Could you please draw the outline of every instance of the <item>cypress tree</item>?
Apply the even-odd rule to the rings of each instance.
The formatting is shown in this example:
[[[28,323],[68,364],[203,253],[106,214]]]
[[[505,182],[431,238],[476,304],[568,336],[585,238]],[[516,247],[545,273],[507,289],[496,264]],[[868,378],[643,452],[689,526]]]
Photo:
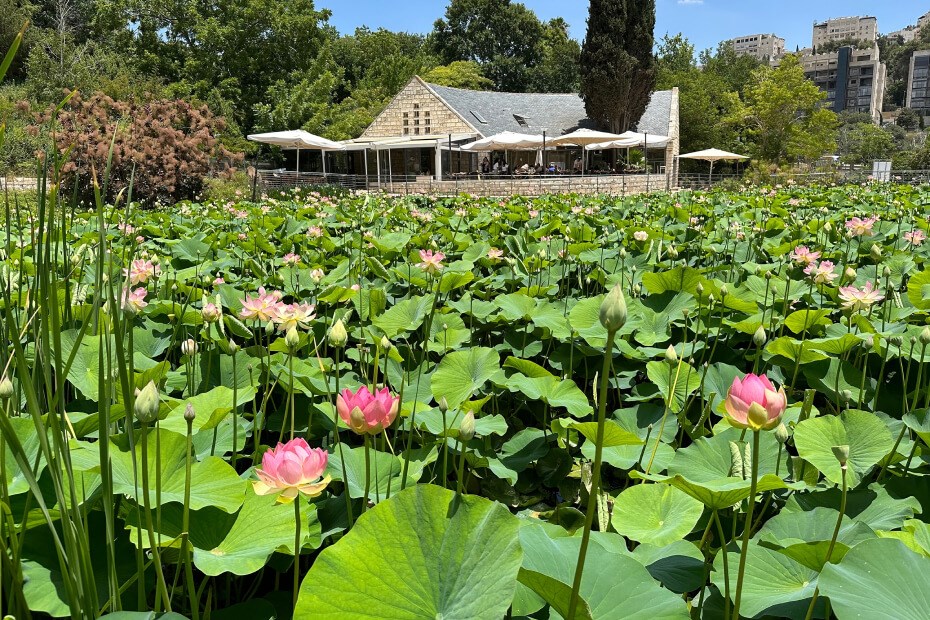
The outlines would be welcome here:
[[[590,0],[586,35],[581,52],[581,93],[588,116],[610,131],[616,133],[625,131],[638,121],[647,106],[656,78],[655,58],[653,53],[655,17],[655,0]]]

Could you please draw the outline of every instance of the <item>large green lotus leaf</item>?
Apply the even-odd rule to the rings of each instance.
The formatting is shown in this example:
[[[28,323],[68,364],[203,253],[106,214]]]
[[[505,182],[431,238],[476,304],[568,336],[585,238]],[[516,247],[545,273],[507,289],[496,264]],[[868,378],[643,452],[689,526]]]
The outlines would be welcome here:
[[[699,271],[691,267],[676,267],[670,270],[658,273],[648,272],[643,274],[642,281],[645,288],[652,294],[660,294],[669,291],[696,293],[697,285],[706,281]]]
[[[794,442],[800,456],[821,471],[830,482],[838,485],[841,481],[842,471],[840,465],[832,451],[832,446],[849,445],[849,453],[847,481],[850,488],[854,488],[871,467],[880,462],[892,449],[894,441],[889,430],[882,421],[869,412],[858,410],[846,410],[838,416],[823,416],[806,420],[798,424],[794,432]]]
[[[787,316],[784,321],[784,324],[792,333],[799,334],[817,325],[829,325],[831,321],[827,317],[831,314],[832,310],[828,308],[812,310],[813,309],[798,310]]]
[[[528,398],[534,400],[541,400],[547,403],[552,407],[563,407],[573,416],[582,417],[591,413],[592,409],[585,394],[581,391],[571,379],[560,380],[553,376],[529,377],[517,372],[506,380],[506,385],[510,391],[523,393]]]
[[[151,429],[147,435],[148,455],[149,498],[153,505],[157,503],[156,496],[160,502],[184,502],[185,472],[187,450],[186,437],[170,431]],[[243,502],[246,484],[227,462],[217,457],[208,457],[200,461],[193,461],[191,470],[190,508],[196,510],[208,506],[214,506],[228,512],[235,512]],[[113,447],[110,452],[114,492],[132,497],[138,502],[142,501],[141,472],[136,481],[132,456],[125,435],[111,441]],[[99,456],[96,447],[81,444],[72,449],[72,464],[77,470],[99,472],[100,467]],[[135,449],[135,471],[141,471],[141,447],[137,444],[142,435],[137,434]],[[160,460],[156,456],[156,446],[160,442]],[[161,473],[155,468],[160,461]]]
[[[904,415],[902,419],[907,427],[915,432],[925,444],[930,445],[930,409],[917,409]]]
[[[233,410],[233,390],[224,386],[217,386],[210,390],[196,395],[179,402],[160,422],[160,429],[167,431],[172,431],[182,435],[186,433],[187,423],[183,416],[188,403],[192,405],[196,415],[193,425],[193,429],[195,434],[201,431],[213,429]],[[236,405],[240,406],[250,401],[254,398],[256,391],[253,387],[239,388],[236,394]]]
[[[904,543],[910,549],[925,556],[930,557],[930,526],[923,522],[915,519],[906,521],[901,531],[894,531],[890,532],[882,531],[876,532],[880,537],[897,539]]]
[[[499,316],[508,322],[523,321],[528,320],[536,305],[536,301],[532,298],[522,293],[512,293],[498,296],[494,301],[500,310]]]
[[[508,427],[505,418],[497,413],[493,415],[484,415],[475,418],[475,432],[477,436],[499,435],[504,436],[507,432]],[[443,415],[437,407],[417,412],[415,422],[416,427],[423,429],[438,437],[443,435]],[[445,423],[446,434],[450,436],[457,436],[459,427],[467,412],[459,408],[455,410],[447,411]]]
[[[403,467],[403,460],[391,454],[371,449],[369,457],[370,463],[370,476],[369,501],[381,501],[401,490]],[[340,443],[330,455],[326,472],[335,480],[342,480],[342,455],[344,455],[346,471],[346,484],[351,498],[360,498],[364,497],[365,481],[365,447],[346,449],[346,444]],[[411,460],[408,466],[407,479],[408,486],[418,481],[424,467],[436,458],[436,452],[431,452],[427,460]]]
[[[665,546],[659,547],[646,543],[638,545],[632,553],[632,557],[644,565],[652,576],[668,589],[678,593],[684,593],[698,590],[705,581],[703,555],[694,542],[683,540],[678,540]]]
[[[758,536],[760,545],[781,552],[807,567],[820,572],[827,561],[838,563],[850,548],[863,541],[873,539],[876,535],[868,525],[845,516],[839,530],[836,542],[829,558],[827,556],[839,512],[830,508],[818,507],[810,511],[796,512],[782,512],[766,522]]]
[[[851,395],[850,402],[859,402],[860,396],[863,402],[870,402],[875,379],[867,377],[863,384],[863,372],[852,364],[837,357],[831,357],[830,359],[812,363],[804,366],[802,371],[812,387],[834,399],[847,392]]]
[[[829,599],[839,620],[859,618],[880,618],[884,620],[914,620],[918,618],[930,618],[930,591],[927,587],[927,576],[930,572],[930,559],[908,549],[902,542],[891,539],[875,539],[863,542],[850,550],[839,564],[832,564],[825,567],[820,578],[821,594]]]
[[[571,328],[581,336],[589,346],[602,350],[606,343],[607,332],[599,320],[599,308],[605,296],[601,295],[596,297],[581,300],[572,307],[569,313],[569,321]]]
[[[672,592],[661,588],[641,563],[628,555],[614,552],[600,542],[602,537],[594,536],[588,549],[580,590],[581,599],[588,604],[591,619],[600,620],[628,619],[655,620],[687,619],[688,615],[684,602]],[[535,525],[522,527],[519,534],[524,553],[523,568],[552,578],[569,586],[573,583],[580,542],[578,537],[550,537],[544,528]],[[622,537],[609,535],[622,543]]]
[[[733,383],[733,379],[743,374],[737,367],[720,362],[709,365],[704,374],[703,382],[701,387],[704,398],[711,401],[711,410],[716,412],[726,398]]]
[[[485,383],[501,370],[499,354],[493,349],[482,347],[473,347],[466,350],[452,352],[443,357],[431,379],[431,389],[436,400],[445,397],[449,406],[455,408],[482,389]]]
[[[776,551],[762,547],[753,542],[748,546],[741,602],[740,615],[749,618],[760,616],[803,618],[817,584],[818,572],[811,569]],[[731,598],[735,595],[740,554],[736,551],[727,554],[729,571],[729,590]],[[715,559],[712,581],[721,593],[725,593],[725,586],[722,554],[718,553]]]
[[[38,466],[33,472],[37,480],[45,467],[45,459],[39,458],[39,436],[33,421],[31,417],[10,417],[8,420],[24,452],[27,461],[33,466]],[[4,450],[4,474],[9,495],[17,495],[29,491],[29,485],[14,457],[11,448],[7,445]]]
[[[703,513],[704,507],[702,503],[673,486],[661,484],[638,484],[628,488],[615,497],[611,523],[617,532],[637,542],[663,546],[682,539],[692,531]]]
[[[930,270],[924,270],[914,275],[908,280],[907,291],[907,295],[912,304],[919,310],[925,310],[930,309]]]
[[[211,549],[194,548],[193,560],[198,569],[208,576],[214,576],[227,572],[237,575],[246,575],[259,571],[274,551],[279,550],[294,554],[295,522],[295,512],[292,505],[278,504],[275,495],[259,496],[249,489],[234,524],[220,543]],[[303,503],[301,507],[301,523],[302,545],[310,544],[314,548],[319,547],[321,528],[314,504]]]
[[[383,331],[389,338],[393,338],[402,333],[416,330],[422,323],[429,312],[433,302],[432,296],[428,295],[403,300],[397,303],[373,320],[374,325]]]
[[[750,496],[750,481],[732,477],[700,482],[692,481],[680,475],[665,476],[652,474],[644,474],[637,471],[631,471],[631,477],[669,484],[683,491],[703,504],[708,508],[714,510],[720,510],[725,509],[746,499]],[[803,483],[787,483],[782,479],[772,474],[767,474],[760,477],[757,482],[757,493],[783,489],[793,489],[797,490],[806,488]]]
[[[175,612],[163,612],[159,613],[151,612],[140,612],[120,611],[100,616],[101,620],[187,620],[186,617]],[[218,613],[212,617],[219,617]]]
[[[676,414],[681,411],[688,397],[701,386],[701,374],[689,364],[682,360],[678,363],[672,365],[665,361],[654,361],[647,363],[646,367],[648,379],[657,387],[659,393],[672,413]]]
[[[571,601],[572,587],[568,584],[543,573],[521,568],[518,575],[519,582],[524,592],[528,591],[530,595],[535,595],[540,603],[531,613],[536,613],[546,602],[550,605],[553,611],[563,618],[568,616],[571,610]],[[590,608],[580,595],[575,611],[574,618],[581,620],[592,620]],[[528,606],[519,600],[519,594],[513,605],[514,609]]]
[[[456,496],[453,492],[431,485],[418,485],[400,493],[364,514],[344,537],[319,555],[302,582],[294,618],[344,618],[401,620],[451,618],[499,620],[505,615],[513,599],[522,558],[519,540],[519,522],[503,505],[475,496]]]
[[[644,442],[639,436],[625,429],[617,423],[611,420],[605,420],[602,447],[633,446],[642,446]],[[570,427],[576,429],[589,440],[592,444],[596,441],[598,424],[595,422],[573,422]]]
[[[793,339],[788,336],[782,336],[768,343],[765,349],[766,353],[772,356],[780,356],[788,359],[793,363],[799,363],[803,365],[827,359],[827,355],[821,352],[813,350],[810,346],[804,346],[804,342]]]
[[[907,519],[911,519],[915,514],[921,512],[921,505],[915,497],[900,499],[892,498],[883,486],[874,483],[867,488],[848,491],[845,515],[855,520],[866,524],[874,530],[892,530],[900,528]],[[810,511],[820,506],[832,508],[838,512],[841,501],[841,491],[837,488],[827,490],[793,494],[784,505],[783,512],[795,512]]]

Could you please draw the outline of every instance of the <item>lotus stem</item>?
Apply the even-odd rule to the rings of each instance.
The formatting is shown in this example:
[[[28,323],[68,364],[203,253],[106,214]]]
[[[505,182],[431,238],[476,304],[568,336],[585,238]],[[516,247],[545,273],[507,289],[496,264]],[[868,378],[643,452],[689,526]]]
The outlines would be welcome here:
[[[830,562],[832,555],[841,527],[846,508],[848,486],[847,481],[847,464],[841,465],[841,490],[842,488],[840,508],[835,527],[826,554],[825,561]],[[816,587],[809,606],[804,620],[811,620],[819,594],[819,587]],[[829,613],[824,617],[829,618]]]
[[[617,330],[609,330],[607,336],[603,359],[603,365],[600,378],[597,426],[595,445],[595,455],[592,474],[592,481],[585,518],[584,529],[574,576],[568,616],[569,620],[574,619],[579,601],[580,589],[588,544],[594,516],[596,510],[601,476],[601,467],[605,421],[608,380],[612,363],[612,351]]]
[[[185,575],[188,594],[193,620],[199,620],[199,599],[196,591],[192,568],[192,559],[189,544],[189,521],[191,482],[192,458],[192,431],[193,419],[188,419],[187,424],[187,444],[185,468],[185,484],[182,523],[182,545],[185,568]]]
[[[749,539],[751,535],[753,522],[752,520],[757,489],[760,434],[760,430],[753,430],[752,468],[751,483],[749,502],[745,521],[735,595],[732,619],[739,620],[739,612]]]
[[[365,479],[364,492],[361,513],[362,515],[366,512],[368,504],[368,500],[370,489],[370,442],[369,435],[366,433],[364,437],[365,461]]]
[[[162,569],[159,547],[160,541],[156,541],[149,493],[147,436],[148,432],[148,424],[144,422],[141,425],[141,468],[143,503],[145,514],[147,531],[157,578],[156,585],[160,597],[166,611],[171,612],[171,605]],[[157,598],[155,607],[157,612],[160,606]]]
[[[295,512],[295,537],[294,560],[294,573],[293,606],[296,608],[298,598],[300,579],[300,565],[299,565],[301,546],[301,520],[300,509],[301,497],[299,491],[297,496],[294,500]]]

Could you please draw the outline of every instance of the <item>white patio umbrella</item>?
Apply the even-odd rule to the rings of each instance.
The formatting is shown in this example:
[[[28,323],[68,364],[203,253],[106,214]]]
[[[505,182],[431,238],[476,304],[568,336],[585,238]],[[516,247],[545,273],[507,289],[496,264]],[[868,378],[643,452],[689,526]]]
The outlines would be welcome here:
[[[702,160],[710,162],[709,182],[712,178],[712,174],[714,162],[719,160],[730,161],[743,160],[748,159],[748,156],[728,152],[718,149],[712,148],[685,154],[679,156],[679,158]]]
[[[553,146],[564,145],[573,145],[581,147],[585,149],[588,145],[614,141],[623,139],[623,135],[582,128],[567,134],[553,138],[549,141]],[[582,175],[584,172],[584,157],[582,157]]]
[[[305,148],[318,149],[322,151],[333,150],[342,150],[346,148],[341,144],[302,130],[287,130],[285,131],[271,132],[256,134],[251,134],[247,136],[249,140],[297,150],[297,172],[299,176],[299,168],[300,150]],[[323,161],[323,173],[325,174],[325,155]]]
[[[644,147],[663,147],[667,145],[671,138],[667,136],[656,134],[641,133],[629,131],[620,134],[621,139],[608,142],[589,144],[585,147],[589,150],[596,150],[616,148],[627,148],[639,146]]]
[[[460,146],[461,150],[470,151],[517,150],[534,150],[542,147],[543,139],[541,135],[534,135],[506,131]]]

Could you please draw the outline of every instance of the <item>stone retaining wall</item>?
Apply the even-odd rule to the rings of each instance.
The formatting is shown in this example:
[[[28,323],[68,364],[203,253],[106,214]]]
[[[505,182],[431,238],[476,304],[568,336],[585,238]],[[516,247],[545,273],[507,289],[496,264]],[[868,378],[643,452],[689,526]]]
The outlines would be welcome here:
[[[383,183],[381,189],[390,193],[401,194],[455,195],[465,193],[481,196],[504,196],[517,195],[534,196],[548,194],[565,194],[569,193],[590,194],[609,194],[622,195],[643,193],[653,191],[664,191],[672,188],[670,176],[663,174],[640,175],[600,176],[581,177],[577,176],[567,176],[563,178],[543,178],[471,179],[457,181],[445,180],[441,181],[423,180],[405,182]],[[369,187],[371,191],[376,191],[376,187]]]

